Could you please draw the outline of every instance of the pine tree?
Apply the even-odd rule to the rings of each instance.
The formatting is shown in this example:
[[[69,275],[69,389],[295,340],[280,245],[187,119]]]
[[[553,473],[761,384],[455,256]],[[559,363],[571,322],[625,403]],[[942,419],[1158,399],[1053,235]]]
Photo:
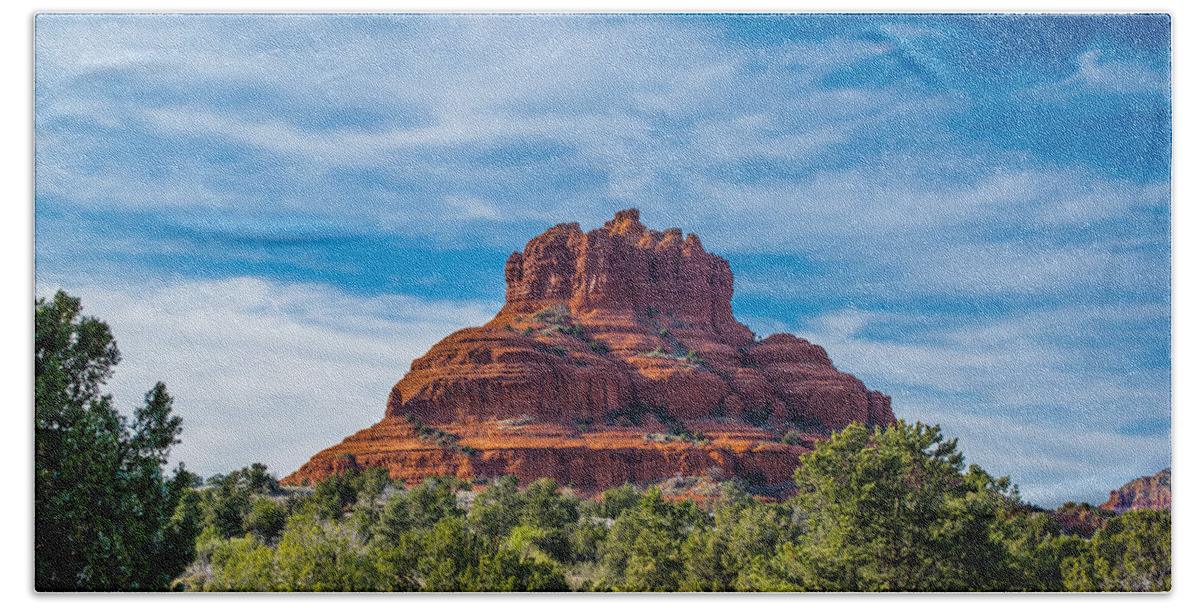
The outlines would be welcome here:
[[[194,524],[172,518],[190,477],[180,466],[172,480],[162,474],[172,445],[178,443],[183,421],[171,412],[172,399],[160,381],[146,395],[145,406],[137,409],[131,423],[121,416],[102,389],[121,357],[108,325],[92,317],[80,317],[81,301],[59,291],[50,302],[40,298],[35,305],[35,587],[43,591],[163,590],[191,559]]]

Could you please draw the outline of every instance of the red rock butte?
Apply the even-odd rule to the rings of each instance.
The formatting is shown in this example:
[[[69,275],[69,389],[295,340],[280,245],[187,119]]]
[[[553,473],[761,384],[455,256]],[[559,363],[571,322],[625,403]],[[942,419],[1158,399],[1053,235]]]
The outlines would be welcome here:
[[[1102,508],[1112,510],[1119,514],[1129,511],[1146,509],[1157,510],[1170,510],[1172,497],[1171,486],[1171,469],[1169,467],[1152,476],[1138,478],[1111,492],[1109,500],[1099,506]]]
[[[789,481],[799,456],[831,431],[853,422],[884,425],[894,422],[889,397],[866,388],[858,378],[835,369],[823,348],[790,334],[775,334],[760,341],[732,315],[733,276],[728,261],[704,250],[698,237],[673,227],[662,232],[645,228],[636,209],[621,211],[601,228],[584,233],[576,222],[556,225],[510,256],[505,266],[506,302],[496,317],[483,326],[458,330],[434,345],[390,391],[384,420],[319,453],[282,482],[293,485],[311,483],[348,468],[385,467],[393,478],[413,484],[432,474],[482,479],[512,473],[526,483],[547,476],[588,493],[625,482],[646,483],[678,475],[751,479],[763,486]]]

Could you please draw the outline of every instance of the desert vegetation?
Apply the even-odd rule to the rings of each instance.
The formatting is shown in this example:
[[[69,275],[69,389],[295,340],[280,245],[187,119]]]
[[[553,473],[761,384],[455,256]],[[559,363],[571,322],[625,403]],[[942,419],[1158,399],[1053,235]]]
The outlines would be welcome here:
[[[903,423],[872,430],[855,423],[803,457],[795,475],[797,495],[786,501],[764,502],[733,481],[722,483],[711,500],[697,501],[661,486],[612,488],[588,500],[546,478],[522,488],[514,476],[479,484],[452,478],[430,478],[411,488],[390,482],[382,469],[353,470],[324,479],[311,489],[275,489],[271,483],[248,483],[247,468],[188,490],[179,517],[198,530],[195,560],[173,584],[174,589],[198,591],[337,590],[416,591],[801,591],[1028,590],[1032,591],[1165,590],[1170,588],[1170,511],[1136,511],[1117,516],[1109,512],[1091,538],[1060,524],[1056,514],[1025,504],[1007,479],[993,477],[977,466],[966,467],[954,441],[944,441],[937,427]]]
[[[795,492],[785,500],[767,500],[749,493],[744,482],[726,481],[699,501],[675,484],[615,487],[588,498],[545,478],[523,487],[515,477],[470,481],[431,477],[411,487],[390,479],[385,470],[349,466],[312,487],[284,488],[261,462],[202,481],[181,467],[164,473],[170,447],[178,441],[183,426],[162,383],[153,387],[131,421],[121,417],[101,389],[120,357],[107,324],[80,314],[80,301],[61,293],[36,303],[35,358],[35,584],[39,590],[355,591],[1161,591],[1171,589],[1170,510],[1115,513],[1073,503],[1051,513],[1024,502],[1013,484],[965,462],[955,440],[945,440],[938,427],[901,421],[884,427],[851,423],[800,457],[794,474]],[[670,420],[663,412],[640,403],[616,416],[632,420],[647,414]],[[680,426],[670,432],[693,441],[704,441]],[[429,432],[428,441],[453,441]]]

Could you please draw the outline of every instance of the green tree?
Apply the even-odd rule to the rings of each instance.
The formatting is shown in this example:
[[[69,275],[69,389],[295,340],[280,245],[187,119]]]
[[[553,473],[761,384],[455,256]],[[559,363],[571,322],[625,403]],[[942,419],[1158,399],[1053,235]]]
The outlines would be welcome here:
[[[938,426],[899,423],[873,431],[855,422],[803,456],[795,477],[798,488],[797,501],[805,517],[805,532],[796,543],[784,543],[775,559],[776,581],[767,587],[806,590],[902,591],[933,590],[986,590],[1007,588],[1013,575],[999,567],[1006,563],[1004,545],[992,532],[1005,509],[1017,503],[1017,495],[1006,478],[994,479],[975,466],[964,474],[964,459],[955,440],[944,441]]]
[[[690,533],[683,546],[683,560],[687,576],[682,589],[690,591],[749,591],[755,589],[738,585],[738,578],[750,567],[753,556],[768,556],[774,553],[779,542],[795,541],[799,530],[793,522],[794,506],[783,504],[760,504],[748,499],[739,499],[728,505],[716,508],[714,515],[714,527],[698,527]]]
[[[341,517],[346,509],[357,501],[361,483],[362,473],[357,469],[351,468],[340,474],[331,475],[319,481],[316,485],[313,499],[321,515],[327,518],[336,519]]]
[[[276,478],[267,472],[268,468],[267,465],[260,463],[254,463],[247,467],[242,469],[240,473],[248,489],[252,493],[267,494],[273,494],[279,491],[280,486]]]
[[[379,467],[367,468],[362,477],[362,485],[360,493],[374,507],[376,500],[380,498],[391,482],[387,469]]]
[[[1169,591],[1171,587],[1171,511],[1139,510],[1124,513],[1110,520],[1088,541],[1079,556],[1066,559],[1062,565],[1067,591]]]
[[[520,519],[523,524],[548,529],[562,529],[568,524],[578,519],[578,506],[579,500],[570,494],[563,493],[558,485],[553,479],[543,478],[532,483],[525,491],[526,504]]]
[[[457,506],[457,500],[450,481],[438,478],[426,478],[423,482],[406,491],[397,491],[390,496],[373,520],[369,532],[372,539],[372,544],[382,549],[387,549],[403,542],[414,542],[420,540],[441,520],[450,517],[465,517],[465,512]]]
[[[600,497],[597,515],[614,520],[624,512],[638,505],[642,496],[633,485],[627,482],[621,486],[605,490]]]
[[[1011,588],[1022,590],[1048,592],[1065,590],[1062,572],[1062,563],[1067,559],[1077,557],[1085,543],[1080,537],[1064,533],[1064,529],[1052,515],[1044,512],[1031,513],[1018,511],[1000,521],[999,534],[1007,547],[1008,571],[1015,575]]]
[[[276,547],[264,543],[255,536],[248,534],[241,538],[224,539],[214,542],[209,562],[213,572],[198,588],[209,591],[393,591],[388,578],[379,568],[379,561],[349,527],[339,522],[322,521],[306,513],[289,518],[281,540]]]
[[[400,532],[393,538],[378,536],[374,537],[371,547],[382,586],[393,591],[415,591],[420,589],[420,578],[418,570],[418,562],[420,555],[420,535],[413,531]]]
[[[253,502],[244,520],[244,526],[246,530],[252,532],[265,542],[269,542],[281,533],[286,524],[288,516],[287,509],[277,501],[266,497],[257,497]]]
[[[603,520],[590,516],[584,516],[574,523],[570,524],[567,531],[571,550],[571,562],[594,562],[597,558],[599,549],[608,534],[608,528]]]
[[[186,590],[223,591],[245,592],[250,591],[279,591],[275,563],[275,553],[272,548],[262,543],[252,535],[248,534],[240,538],[219,539],[215,540],[206,539],[211,555],[209,560],[212,570],[211,575],[192,586],[186,586]]]
[[[503,545],[493,552],[485,552],[480,555],[477,573],[471,580],[464,580],[463,591],[488,591],[493,592],[516,591],[536,591],[545,592],[570,590],[564,576],[556,563],[551,560],[537,558],[524,553],[519,548]]]
[[[328,476],[317,483],[313,500],[321,514],[328,518],[340,517],[346,510],[354,505],[361,499],[365,500],[368,507],[373,509],[376,501],[382,494],[390,482],[386,469],[376,467],[363,470],[351,468],[339,474]]]
[[[230,538],[240,536],[246,532],[245,519],[251,507],[251,494],[244,478],[238,470],[226,475],[214,475],[209,480],[210,487],[203,493],[204,527],[213,527],[222,538]]]
[[[476,538],[470,534],[465,517],[459,515],[444,517],[437,521],[429,532],[422,537],[417,568],[424,585],[424,591],[461,591],[475,579],[481,552]]]
[[[401,541],[402,536],[410,532],[413,527],[409,496],[407,492],[397,492],[387,500],[381,510],[379,518],[371,535],[376,543],[392,547]]]
[[[177,574],[184,572],[196,557],[196,540],[202,530],[203,514],[200,493],[189,487],[184,487],[175,510],[164,531],[163,571]],[[199,478],[184,471],[185,474],[177,474],[171,482],[186,486]],[[173,591],[179,589],[172,582]]]
[[[658,488],[652,486],[641,498],[635,507],[627,509],[618,516],[601,547],[599,558],[604,572],[604,584],[618,591],[679,591],[685,577],[683,543],[692,531],[709,525],[708,517],[691,501],[672,503],[666,502]]]
[[[515,476],[507,475],[494,481],[477,496],[472,505],[469,520],[473,530],[481,537],[498,541],[502,537],[508,534],[511,529],[517,525],[526,509],[527,496],[519,491],[519,480]]]
[[[503,542],[495,544],[474,534],[463,515],[450,515],[441,519],[421,538],[417,563],[417,571],[425,591],[565,591],[569,588],[558,564],[543,553],[536,545],[536,539],[544,530],[518,525]]]
[[[322,522],[302,516],[292,518],[276,550],[277,583],[273,591],[388,591],[384,578],[377,568],[377,562],[350,527],[338,522]]]
[[[542,531],[533,542],[542,550],[559,562],[569,561],[573,557],[569,526],[579,519],[578,498],[562,491],[553,479],[540,479],[529,485],[525,493],[525,505],[520,517],[521,524]]]
[[[457,486],[457,480],[443,478],[426,478],[422,483],[415,486],[408,491],[408,499],[409,511],[412,523],[415,527],[425,529],[431,528],[438,522],[448,517],[463,517],[466,513],[458,507],[455,490]]]
[[[178,563],[187,557],[186,527],[167,528],[190,478],[180,467],[171,480],[162,473],[172,446],[177,443],[183,422],[171,412],[172,400],[161,381],[146,394],[145,405],[136,409],[131,423],[118,413],[103,388],[121,357],[108,325],[94,317],[81,316],[81,301],[60,291],[51,300],[37,299],[35,306],[35,587],[40,590],[162,590],[177,574]]]

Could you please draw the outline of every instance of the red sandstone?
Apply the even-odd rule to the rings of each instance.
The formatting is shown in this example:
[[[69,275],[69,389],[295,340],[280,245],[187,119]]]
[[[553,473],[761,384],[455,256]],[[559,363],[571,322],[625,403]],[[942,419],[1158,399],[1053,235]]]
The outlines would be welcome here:
[[[1099,507],[1114,511],[1118,514],[1133,510],[1149,509],[1158,510],[1171,510],[1171,471],[1169,467],[1154,475],[1136,479],[1126,484],[1117,490],[1110,492],[1110,499]]]
[[[427,475],[453,475],[465,478],[515,474],[525,482],[548,476],[588,491],[630,481],[642,483],[679,474],[754,477],[773,485],[789,480],[799,454],[827,431],[854,422],[885,425],[894,421],[889,398],[834,367],[823,348],[791,335],[777,334],[760,341],[732,315],[733,274],[724,258],[705,252],[697,236],[673,228],[662,232],[646,229],[633,208],[619,213],[602,228],[584,233],[577,224],[559,224],[534,239],[506,262],[506,303],[493,320],[481,327],[458,330],[432,347],[390,391],[384,420],[321,452],[282,482],[292,484],[313,482],[349,466],[382,466],[395,478],[415,483]],[[780,443],[781,434],[789,429],[807,430],[799,446]],[[435,433],[417,434],[422,427],[452,434],[437,445]],[[703,433],[702,440],[693,441],[680,431]]]

